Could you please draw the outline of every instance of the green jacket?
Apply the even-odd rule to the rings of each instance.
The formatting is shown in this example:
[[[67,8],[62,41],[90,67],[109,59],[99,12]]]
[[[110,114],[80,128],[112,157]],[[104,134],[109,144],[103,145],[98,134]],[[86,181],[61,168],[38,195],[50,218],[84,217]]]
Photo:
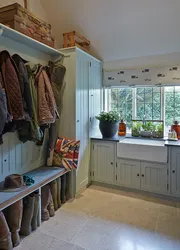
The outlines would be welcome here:
[[[33,116],[30,122],[31,128],[31,135],[32,141],[39,142],[42,140],[43,136],[43,134],[38,124],[38,112],[37,114],[38,106],[37,108],[38,102],[37,93],[37,89],[35,85],[35,77],[38,71],[39,67],[39,65],[35,65],[31,63],[28,63],[27,66],[29,81],[30,85],[30,89],[32,100]]]

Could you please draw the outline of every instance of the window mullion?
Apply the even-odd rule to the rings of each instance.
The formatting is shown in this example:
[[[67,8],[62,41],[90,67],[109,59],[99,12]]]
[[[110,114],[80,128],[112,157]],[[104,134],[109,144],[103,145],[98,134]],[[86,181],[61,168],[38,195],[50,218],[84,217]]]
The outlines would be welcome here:
[[[136,119],[137,115],[137,108],[136,93],[136,88],[133,88],[132,91],[132,119]]]

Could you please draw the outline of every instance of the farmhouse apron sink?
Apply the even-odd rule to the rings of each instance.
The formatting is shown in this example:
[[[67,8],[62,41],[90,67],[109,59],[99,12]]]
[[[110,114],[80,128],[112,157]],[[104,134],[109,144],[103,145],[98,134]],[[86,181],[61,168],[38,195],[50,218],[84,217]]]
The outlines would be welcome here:
[[[163,163],[167,163],[167,146],[166,148],[165,143],[162,139],[162,141],[158,140],[138,139],[125,138],[117,143],[117,157],[129,159],[133,159],[138,160],[159,162]]]

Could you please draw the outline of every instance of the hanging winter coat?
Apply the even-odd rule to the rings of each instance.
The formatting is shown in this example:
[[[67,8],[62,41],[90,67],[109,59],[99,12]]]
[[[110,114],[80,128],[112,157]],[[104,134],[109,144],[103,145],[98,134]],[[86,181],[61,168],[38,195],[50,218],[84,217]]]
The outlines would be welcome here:
[[[32,100],[31,96],[29,83],[28,74],[25,64],[28,61],[26,61],[17,54],[14,54],[12,57],[16,65],[17,66],[19,79],[21,90],[23,101],[24,112],[25,120],[29,122],[33,114],[32,105]]]
[[[23,105],[23,101],[22,99],[20,85],[17,73],[17,68],[8,51],[4,51],[0,52],[0,69],[2,77],[2,87],[5,89],[7,100],[8,111],[10,115],[11,115],[13,120],[20,120],[24,119]]]
[[[5,124],[7,120],[8,114],[7,107],[7,103],[5,91],[2,87],[2,82],[1,73],[0,75],[0,144],[4,143],[3,142],[2,137],[2,133],[5,126]]]
[[[32,118],[30,122],[30,128],[28,127],[26,131],[24,128],[24,139],[25,137],[29,140],[33,141],[39,144],[40,141],[41,143],[43,136],[43,134],[38,124],[38,112],[37,114],[38,108],[38,104],[37,89],[35,85],[35,77],[38,71],[39,67],[39,65],[35,65],[31,63],[29,63],[26,65],[30,87],[30,92],[32,100],[32,107],[33,113]]]
[[[60,60],[56,62],[49,62],[49,73],[51,82],[54,95],[56,102],[57,108],[59,115],[61,114],[62,106],[63,101],[62,103],[63,94],[65,86],[64,78],[66,70],[66,69],[62,64],[62,60]]]
[[[62,65],[62,61],[60,60],[56,62],[49,62],[48,73],[49,76],[51,81],[53,91],[59,115],[61,115],[63,100],[63,93],[65,88],[64,75],[65,77],[66,68]],[[49,133],[48,144],[47,163],[48,166],[52,166],[55,143],[57,139],[58,133],[57,127],[58,125],[58,121],[50,126]]]
[[[44,67],[42,66],[41,66],[38,71],[37,75],[36,76],[36,81],[38,97],[38,118],[39,126],[46,125],[44,124],[54,123],[57,117],[59,116],[57,111],[56,104],[54,96],[52,89],[51,83],[49,78]]]

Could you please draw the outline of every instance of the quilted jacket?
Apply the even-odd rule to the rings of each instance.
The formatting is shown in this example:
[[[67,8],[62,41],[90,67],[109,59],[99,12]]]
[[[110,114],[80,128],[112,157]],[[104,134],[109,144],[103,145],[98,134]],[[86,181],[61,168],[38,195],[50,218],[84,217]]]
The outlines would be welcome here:
[[[41,66],[38,71],[37,75],[36,76],[36,80],[38,96],[38,121],[40,126],[51,123],[54,123],[57,117],[59,116],[57,111],[56,104],[54,96],[52,89],[51,83],[47,74],[46,71],[45,67]]]
[[[24,119],[23,108],[23,101],[22,99],[20,85],[17,73],[17,68],[8,51],[4,51],[0,52],[0,69],[2,77],[2,86],[5,90],[7,99],[8,111],[11,116],[12,116],[13,120],[20,120]]]

